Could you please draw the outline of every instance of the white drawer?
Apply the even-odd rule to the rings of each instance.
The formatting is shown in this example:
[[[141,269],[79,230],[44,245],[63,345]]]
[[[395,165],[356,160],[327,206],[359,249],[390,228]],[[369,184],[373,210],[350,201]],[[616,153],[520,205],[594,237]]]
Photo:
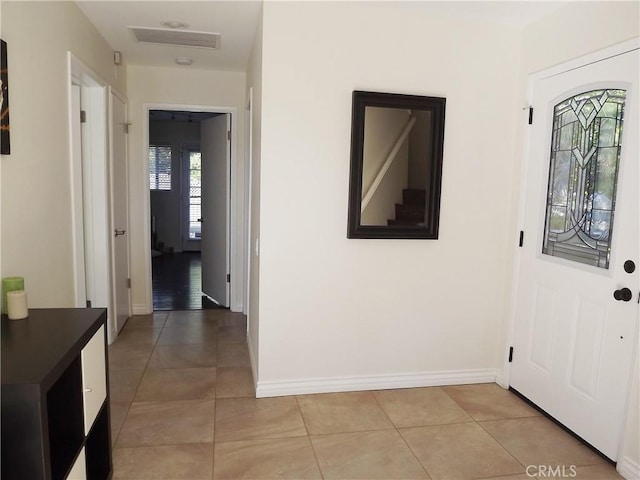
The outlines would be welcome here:
[[[85,434],[88,434],[95,419],[106,398],[107,387],[106,382],[105,343],[104,327],[101,327],[94,335],[81,352],[83,385],[84,418]]]

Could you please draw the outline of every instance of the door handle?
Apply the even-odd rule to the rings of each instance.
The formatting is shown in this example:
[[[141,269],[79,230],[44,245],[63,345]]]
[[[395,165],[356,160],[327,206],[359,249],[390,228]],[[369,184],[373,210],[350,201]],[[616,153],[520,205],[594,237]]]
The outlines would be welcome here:
[[[633,295],[632,294],[631,290],[628,288],[624,287],[624,288],[617,290],[615,290],[613,295],[616,300],[618,301],[622,301],[626,302],[630,301]]]
[[[115,229],[114,231],[114,235],[115,237],[125,235],[126,231],[127,230],[119,230]]]

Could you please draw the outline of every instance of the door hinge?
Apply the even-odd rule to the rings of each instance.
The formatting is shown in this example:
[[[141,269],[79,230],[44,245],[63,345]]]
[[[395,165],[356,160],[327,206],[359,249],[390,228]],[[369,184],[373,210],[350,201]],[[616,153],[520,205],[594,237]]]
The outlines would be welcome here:
[[[81,123],[85,123],[87,122],[86,115],[86,111],[82,110],[80,112],[80,121]]]
[[[528,124],[531,125],[532,125],[533,117],[533,107],[529,107],[529,113]]]
[[[519,238],[519,247],[523,247],[524,233],[524,231],[520,231]]]
[[[227,283],[231,283],[230,282],[231,277],[230,274],[227,274],[227,275],[226,279]]]
[[[231,138],[231,133],[230,129],[227,133],[227,138],[230,142]]]
[[[90,300],[86,300],[86,308],[91,308],[91,302]]]
[[[127,288],[131,288],[131,278],[127,278]]]
[[[511,363],[512,363],[513,357],[513,350],[514,350],[512,346],[509,349],[509,353],[508,362]]]
[[[124,132],[125,134],[129,134],[129,126],[132,124],[130,123],[124,123]]]

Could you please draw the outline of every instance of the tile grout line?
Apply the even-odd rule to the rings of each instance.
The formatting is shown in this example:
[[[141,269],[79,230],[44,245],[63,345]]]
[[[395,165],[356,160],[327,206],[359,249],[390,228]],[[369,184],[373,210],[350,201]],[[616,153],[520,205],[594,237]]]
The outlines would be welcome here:
[[[505,453],[520,465],[526,473],[526,467],[499,441],[491,435],[473,415],[473,414],[465,409],[463,405],[459,402],[444,389],[441,390],[458,405],[473,421],[477,425],[495,441]]]
[[[491,438],[512,458],[519,464],[520,464],[525,472],[527,467],[513,454],[496,438],[482,425],[481,421],[475,420],[475,423]],[[509,420],[508,418],[506,419],[494,419],[498,421],[503,420]],[[489,421],[488,419],[483,421]]]
[[[136,385],[131,401],[126,403],[128,404],[122,423],[118,429],[118,433],[114,442],[113,441],[112,449],[119,448],[123,448],[118,446],[118,442],[132,405],[134,401],[143,378],[147,370],[149,361],[154,352],[159,338],[169,317],[169,314],[167,314],[162,326],[160,329],[160,333],[157,339],[153,342],[153,347],[143,369],[142,374]],[[151,315],[152,324],[151,329],[152,331],[154,329],[153,324],[153,312]],[[126,322],[123,329],[123,331],[126,326]],[[111,396],[109,400],[111,404]],[[109,405],[110,409],[111,411],[111,405]],[[131,317],[126,320],[128,321]]]
[[[551,421],[543,416],[537,415],[538,416],[494,419],[489,419],[477,421],[480,427],[517,461],[526,469],[526,466],[519,460],[496,438],[484,427],[483,423],[500,422],[513,420],[532,419],[542,419],[545,423]],[[591,447],[582,443],[558,426],[551,422],[551,424],[560,430],[562,434],[569,435],[569,438],[577,445],[585,448],[595,454],[595,459],[602,459],[598,451],[593,451]],[[597,463],[585,463],[580,465],[574,464],[577,467],[590,467],[602,465],[602,461]]]
[[[395,424],[384,407],[380,402],[378,398],[375,393],[380,390],[375,390],[371,392],[371,393],[379,407],[384,413],[387,418],[393,427],[396,433],[400,438],[404,445],[406,446],[420,466],[427,475],[430,480],[432,477],[428,471],[426,467],[420,460],[414,451],[408,443],[405,438],[402,434],[399,427]]]
[[[216,374],[214,402],[213,423],[212,455],[211,475],[211,479],[214,480],[215,478],[216,456],[216,432],[217,428],[216,428],[218,408],[218,400],[217,396],[218,390],[218,364],[220,348],[219,323],[216,319],[216,354]]]
[[[298,395],[294,395],[299,414],[302,419],[303,425],[305,429],[306,433],[306,437],[309,444],[313,453],[314,458],[316,462],[317,467],[321,477],[324,480],[325,476],[319,461],[317,452],[313,444],[309,430],[304,415],[300,406]]]

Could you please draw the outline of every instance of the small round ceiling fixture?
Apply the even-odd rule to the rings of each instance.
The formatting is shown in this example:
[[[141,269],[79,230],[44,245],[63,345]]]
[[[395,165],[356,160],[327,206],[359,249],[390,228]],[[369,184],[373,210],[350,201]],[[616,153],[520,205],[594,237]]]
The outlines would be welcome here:
[[[175,63],[179,65],[190,66],[193,62],[192,58],[184,56],[180,56],[175,58]]]
[[[173,20],[170,20],[162,22],[162,25],[168,28],[175,29],[186,29],[189,25],[185,23],[180,21]]]

